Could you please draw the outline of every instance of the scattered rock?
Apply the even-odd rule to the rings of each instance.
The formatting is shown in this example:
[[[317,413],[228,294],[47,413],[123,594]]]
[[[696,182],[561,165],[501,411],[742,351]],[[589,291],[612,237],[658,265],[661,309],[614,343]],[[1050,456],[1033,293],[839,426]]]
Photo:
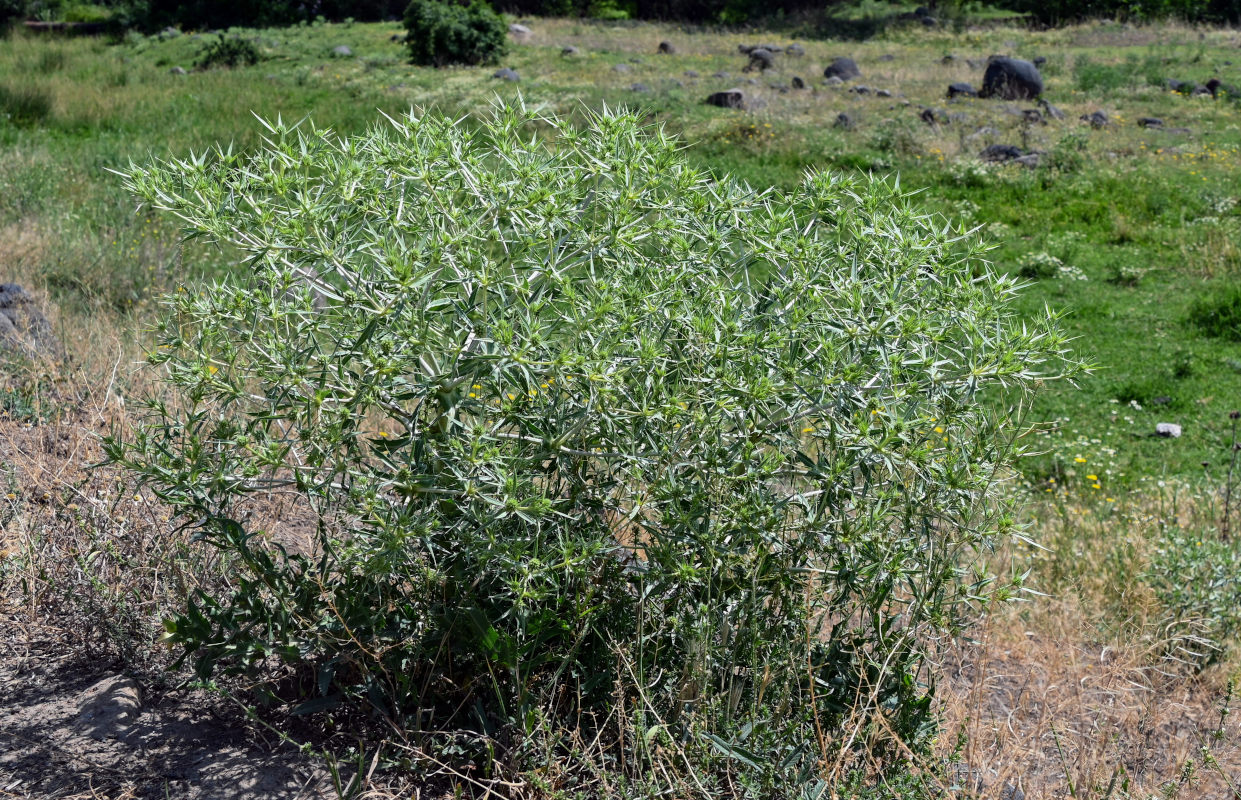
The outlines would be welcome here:
[[[1026,796],[1023,790],[1018,787],[1008,783],[1005,783],[999,795],[999,800],[1025,800]]]
[[[1160,118],[1150,117],[1139,117],[1136,122],[1139,126],[1145,128],[1162,128],[1164,125],[1164,120]]]
[[[1022,111],[1023,121],[1029,124],[1046,124],[1040,109],[1023,109]]]
[[[1041,95],[1043,90],[1043,80],[1036,66],[1028,61],[1006,57],[992,57],[989,61],[984,77],[982,90],[978,93],[981,98],[997,97],[1008,100],[1029,99],[1033,100]]]
[[[1045,116],[1058,120],[1064,120],[1066,116],[1064,112],[1044,99],[1039,98],[1039,106],[1042,110]]]
[[[944,112],[940,110],[928,107],[923,109],[918,117],[925,123],[931,125],[936,125],[941,124],[947,121]]]
[[[748,85],[754,86],[758,84],[758,80],[754,78],[747,78],[744,82]]]
[[[695,79],[699,77],[699,73],[694,70],[685,70],[683,76],[688,78]]]
[[[15,349],[28,356],[59,357],[63,355],[62,346],[52,332],[52,326],[45,316],[36,308],[34,299],[18,284],[0,284],[0,348]]]
[[[793,76],[791,80],[791,85],[793,89],[797,89],[799,90],[807,88],[805,82],[800,76]]]
[[[1032,59],[1031,63],[1040,68],[1046,64],[1047,58],[1043,56],[1039,56]]]
[[[805,55],[805,50],[803,46],[796,43],[788,45],[785,49],[786,53],[791,56],[800,57]]]
[[[612,66],[612,71],[620,73],[628,73],[632,71],[632,67],[628,64],[624,63],[619,63]]]
[[[947,97],[951,99],[959,96],[964,97],[977,97],[978,93],[971,84],[962,82],[956,82],[949,85],[947,92]]]
[[[838,57],[833,60],[824,71],[825,78],[840,78],[842,81],[861,77],[861,72],[856,63],[853,59],[845,57]]]
[[[766,71],[774,66],[774,56],[772,52],[764,48],[754,48],[748,53],[749,57],[749,62],[742,72],[749,72],[757,69],[761,71]]]
[[[718,71],[714,73],[712,77],[719,79],[731,79],[731,75],[726,71]]]
[[[870,94],[871,90],[869,86],[863,85],[858,85],[850,88],[849,92],[861,95],[866,95]]]
[[[651,92],[650,87],[643,83],[639,82],[633,84],[629,87],[631,91],[639,93],[647,93]]]
[[[1000,144],[989,145],[979,155],[980,160],[990,163],[1004,163],[1018,159],[1025,155],[1021,149],[1012,145]]]
[[[941,64],[947,65],[952,63],[957,60],[958,57],[954,54],[945,54],[941,59]]]
[[[170,73],[174,75],[185,75],[189,73],[184,68],[180,66],[175,66],[170,69]]]
[[[508,81],[515,82],[520,80],[520,76],[515,70],[505,67],[507,68],[502,68],[493,73],[493,78]]]
[[[1080,120],[1086,122],[1096,129],[1100,129],[1108,127],[1110,123],[1110,119],[1104,111],[1098,110],[1091,113],[1081,115]]]
[[[919,18],[922,25],[929,28],[938,26],[938,19],[932,16],[923,16]]]
[[[840,77],[836,76],[830,76],[824,83],[831,86],[838,86],[843,84],[844,82]]]
[[[1043,153],[1039,152],[1032,152],[1012,160],[1012,163],[1021,165],[1030,169],[1037,168],[1042,163]]]
[[[965,140],[973,142],[979,140],[984,140],[993,138],[998,136],[1002,133],[997,129],[990,126],[983,126],[978,128],[975,132],[967,136]]]
[[[580,52],[578,47],[571,45],[562,48],[561,55],[566,57],[578,55]]]
[[[513,23],[508,26],[509,34],[516,43],[524,43],[528,42],[532,34],[532,30],[522,24]]]
[[[670,55],[677,53],[675,46],[670,42],[666,41],[662,41],[658,44],[657,51],[660,54],[666,54]]]
[[[744,109],[746,106],[746,96],[743,90],[735,88],[714,93],[708,96],[705,101],[708,104],[722,108],[735,109]]]
[[[628,59],[630,63],[635,64],[640,64],[644,63],[644,59],[639,57],[635,56]]]
[[[784,48],[776,45],[769,44],[747,45],[743,44],[738,46],[738,50],[742,55],[747,55],[757,49],[763,49],[773,53],[778,53],[783,52]]]
[[[878,89],[875,93],[877,97],[888,98],[892,98],[892,91],[885,89]]]
[[[845,112],[840,112],[837,116],[833,127],[849,130],[853,129],[856,125],[856,121],[852,116]]]
[[[1162,422],[1156,424],[1156,435],[1163,438],[1179,438],[1182,434],[1182,428],[1179,424]]]

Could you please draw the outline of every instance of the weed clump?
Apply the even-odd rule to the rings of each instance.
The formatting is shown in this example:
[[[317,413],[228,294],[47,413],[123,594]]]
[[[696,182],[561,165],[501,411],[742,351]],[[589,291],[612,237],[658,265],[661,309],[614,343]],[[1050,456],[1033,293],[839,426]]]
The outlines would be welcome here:
[[[453,64],[475,65],[494,63],[507,52],[507,26],[502,18],[481,0],[473,0],[466,6],[435,0],[413,0],[405,12],[406,41],[413,64],[438,67]]]
[[[1192,304],[1189,314],[1189,321],[1205,335],[1212,337],[1234,341],[1241,341],[1241,286],[1229,285],[1211,292],[1201,297]]]
[[[52,109],[52,97],[46,90],[27,84],[0,84],[0,116],[16,126],[23,127],[33,126],[44,122],[50,117]]]
[[[469,732],[472,758],[543,770],[552,751],[609,764],[649,794],[673,784],[682,796],[713,796],[736,779],[762,797],[795,796],[863,748],[882,754],[882,729],[918,747],[933,729],[929,643],[954,632],[971,601],[1016,590],[977,568],[978,556],[1014,525],[996,475],[1014,460],[1024,397],[1037,381],[1075,370],[1054,320],[1019,318],[1009,305],[1017,283],[990,270],[977,239],[952,232],[884,181],[813,173],[792,193],[762,193],[691,168],[674,140],[629,116],[593,115],[583,128],[508,106],[468,128],[436,115],[397,118],[354,138],[272,124],[265,149],[243,154],[227,151],[131,169],[126,183],[141,199],[182,219],[189,234],[239,249],[247,276],[171,297],[150,360],[162,383],[132,436],[108,439],[107,455],[155,492],[202,542],[235,557],[240,569],[229,593],[198,591],[167,625],[167,639],[206,676],[216,671],[253,674],[278,661],[301,673],[303,711],[359,704],[408,729],[435,758],[463,757],[440,749]],[[318,519],[311,548],[266,543],[242,509],[272,492],[294,497]],[[1013,403],[978,403],[984,390]]]
[[[198,69],[208,69],[221,67],[230,68],[241,66],[253,66],[262,60],[263,56],[255,41],[235,35],[228,35],[221,33],[201,50],[195,64]]]

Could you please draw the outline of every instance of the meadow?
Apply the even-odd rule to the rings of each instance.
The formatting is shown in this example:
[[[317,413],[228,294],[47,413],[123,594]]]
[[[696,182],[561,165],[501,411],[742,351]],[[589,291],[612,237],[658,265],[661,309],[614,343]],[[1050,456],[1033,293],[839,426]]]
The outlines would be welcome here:
[[[251,67],[195,68],[215,33],[174,32],[116,40],[9,34],[0,52],[0,282],[18,282],[40,297],[70,358],[59,364],[10,358],[0,371],[0,410],[8,439],[0,469],[9,488],[2,512],[6,617],[55,628],[41,608],[96,618],[82,636],[134,666],[158,662],[148,651],[160,614],[185,588],[143,559],[163,549],[178,563],[192,557],[161,541],[158,505],[80,467],[97,455],[91,431],[126,424],[127,402],[149,388],[136,363],[152,345],[150,327],[162,295],[195,291],[235,269],[229,250],[178,242],[178,228],[168,217],[139,212],[117,174],[136,164],[222,145],[244,152],[262,144],[257,115],[356,135],[383,115],[433,108],[470,121],[502,97],[573,119],[602,107],[633,109],[679,138],[691,164],[762,187],[790,188],[811,168],[887,176],[955,231],[983,230],[997,268],[1025,280],[1018,307],[1032,316],[1053,308],[1094,370],[1073,382],[1051,382],[1033,401],[1026,455],[1010,482],[1026,530],[993,555],[997,572],[1023,573],[1031,592],[1009,607],[982,606],[971,637],[944,650],[938,754],[917,791],[992,797],[1234,797],[1241,768],[1241,731],[1230,714],[1238,663],[1232,648],[1241,625],[1238,553],[1227,526],[1236,515],[1237,408],[1241,406],[1241,96],[1178,93],[1167,81],[1241,83],[1241,33],[1227,29],[1100,22],[1043,31],[1002,23],[893,27],[867,39],[821,39],[796,25],[769,31],[710,30],[626,22],[532,19],[530,34],[498,66],[431,70],[408,65],[399,24],[325,24],[227,33],[255,42],[262,59]],[[1031,102],[945,98],[950,82],[980,83],[986,58],[994,52],[1044,60],[1045,97],[1065,118],[1031,120]],[[738,45],[796,41],[805,55],[777,54],[775,69],[748,73]],[[992,143],[1041,152],[1039,166],[984,163],[977,156]],[[838,55],[856,59],[863,77],[838,87],[824,84],[822,69]],[[737,86],[748,95],[744,112],[705,105],[707,94]],[[397,791],[397,777],[370,786],[375,797]],[[1178,439],[1155,435],[1163,421],[1182,426]],[[491,77],[500,65],[518,71],[516,83]],[[1104,128],[1079,118],[1106,111]],[[107,513],[82,510],[88,496]]]

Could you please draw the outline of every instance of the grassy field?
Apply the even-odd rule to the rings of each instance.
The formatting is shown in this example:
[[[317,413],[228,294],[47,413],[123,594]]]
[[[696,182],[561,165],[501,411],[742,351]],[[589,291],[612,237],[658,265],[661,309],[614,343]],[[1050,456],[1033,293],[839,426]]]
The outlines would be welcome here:
[[[495,67],[430,70],[407,65],[396,24],[317,25],[235,33],[256,40],[265,59],[250,67],[198,70],[194,63],[213,36],[188,33],[109,41],[10,35],[0,50],[0,282],[17,281],[44,297],[71,358],[69,368],[11,362],[0,372],[0,405],[14,429],[85,407],[112,421],[144,386],[135,371],[160,294],[220,277],[231,268],[228,252],[176,245],[177,231],[167,219],[136,214],[114,171],[155,156],[180,155],[214,146],[253,148],[264,132],[253,116],[302,119],[347,135],[409,108],[438,108],[468,118],[500,95],[570,116],[605,105],[638,109],[681,137],[692,161],[761,186],[793,186],[809,168],[888,175],[960,230],[983,228],[1000,269],[1027,277],[1021,308],[1057,310],[1096,370],[1074,386],[1050,384],[1031,412],[1038,425],[1020,480],[1035,499],[1026,515],[1045,551],[1016,542],[996,562],[1014,556],[1049,599],[986,617],[977,643],[962,644],[944,711],[945,731],[967,733],[966,763],[991,763],[988,786],[1023,779],[1029,797],[1074,796],[1224,796],[1241,761],[1237,724],[1220,722],[1206,752],[1195,737],[1227,698],[1236,660],[1184,657],[1199,641],[1227,642],[1238,632],[1235,546],[1218,540],[1236,426],[1228,414],[1241,403],[1241,98],[1184,95],[1168,90],[1166,80],[1241,82],[1241,35],[1231,30],[1098,23],[1048,31],[992,26],[955,30],[895,29],[864,41],[796,39],[794,32],[689,31],[676,26],[535,19],[532,36],[503,62],[522,76],[517,84],[491,78]],[[951,81],[981,82],[984,61],[992,53],[1045,58],[1046,97],[1066,118],[1033,123],[1022,114],[1032,103],[944,98]],[[16,488],[4,513],[8,552],[52,553],[51,545],[16,545],[16,531],[36,532],[53,510]],[[997,684],[962,663],[1000,663],[1004,675],[1028,673],[1035,705],[1014,711],[993,698]],[[806,55],[779,55],[772,71],[746,74],[738,44],[796,41]],[[977,154],[996,142],[1044,152],[1040,167],[983,164]],[[838,55],[856,59],[864,77],[838,88],[822,84],[823,67]],[[1156,728],[1167,736],[1167,759],[1134,766],[1132,752]],[[703,104],[708,93],[736,86],[751,98],[749,111],[730,111]],[[1195,667],[1173,681],[1159,659],[1179,653]],[[1155,437],[1159,421],[1183,425],[1180,439]],[[1078,118],[1102,109],[1112,121],[1098,130]],[[1184,778],[1185,761],[1196,758],[1204,784]],[[948,121],[929,125],[919,117],[926,106]],[[1076,717],[1075,703],[1110,712]],[[1138,126],[1141,117],[1162,118],[1162,129]],[[677,53],[656,54],[665,39]],[[12,485],[20,468],[6,461]],[[790,89],[794,75],[809,88]]]

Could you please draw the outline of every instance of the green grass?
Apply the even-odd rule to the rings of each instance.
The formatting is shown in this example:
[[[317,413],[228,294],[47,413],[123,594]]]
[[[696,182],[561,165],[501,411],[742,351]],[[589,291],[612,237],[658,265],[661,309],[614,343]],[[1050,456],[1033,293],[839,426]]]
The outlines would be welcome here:
[[[468,116],[501,94],[568,115],[603,104],[638,108],[685,139],[691,160],[715,170],[732,172],[758,186],[790,186],[812,167],[888,173],[955,225],[983,228],[995,244],[994,261],[1009,272],[1038,252],[1059,258],[1071,269],[1031,281],[1020,302],[1033,314],[1047,305],[1067,312],[1066,324],[1098,369],[1076,387],[1051,385],[1033,410],[1046,429],[1031,441],[1046,454],[1026,460],[1030,480],[1043,480],[1084,454],[1117,486],[1152,476],[1201,474],[1203,464],[1224,458],[1227,412],[1241,403],[1241,345],[1212,326],[1210,309],[1241,272],[1241,191],[1235,167],[1241,143],[1241,114],[1234,103],[1174,94],[1163,88],[1165,78],[1241,83],[1240,60],[1227,32],[1099,24],[1042,32],[1009,27],[930,31],[901,26],[866,41],[805,41],[805,57],[781,56],[773,74],[744,76],[737,44],[760,41],[789,42],[788,33],[689,33],[672,26],[536,20],[531,44],[516,46],[505,64],[522,74],[519,85],[491,79],[492,68],[423,69],[407,65],[398,24],[317,25],[236,33],[255,40],[264,59],[252,67],[192,71],[211,36],[131,37],[122,42],[11,37],[0,52],[1,104],[19,111],[0,123],[0,225],[41,226],[58,244],[18,272],[50,288],[64,308],[142,315],[154,294],[225,270],[228,255],[194,248],[178,260],[167,223],[138,217],[111,170],[156,155],[181,154],[215,145],[253,147],[262,131],[251,114],[313,121],[342,133],[357,132],[380,112],[435,107]],[[953,80],[981,83],[980,61],[993,51],[1046,57],[1047,98],[1067,114],[1066,121],[1029,126],[1002,101],[946,102],[942,91]],[[821,86],[822,66],[838,55],[852,55],[865,72],[861,83],[895,93],[888,99]],[[1046,150],[1051,167],[980,166],[975,155],[991,141]],[[748,113],[704,106],[707,93],[736,85],[758,95],[762,105]],[[933,128],[918,120],[919,104],[967,115],[967,120]],[[1101,108],[1113,118],[1112,127],[1095,131],[1076,118]],[[1157,421],[1180,422],[1185,435],[1173,441],[1152,436]],[[1139,128],[1141,116],[1159,117],[1189,134]],[[858,119],[852,131],[831,126],[841,110]],[[795,74],[812,89],[779,91]],[[678,55],[655,54],[663,38],[676,43]],[[331,50],[343,43],[354,56],[333,59]],[[581,48],[578,56],[560,55],[568,43]],[[984,125],[998,133],[973,136]]]

